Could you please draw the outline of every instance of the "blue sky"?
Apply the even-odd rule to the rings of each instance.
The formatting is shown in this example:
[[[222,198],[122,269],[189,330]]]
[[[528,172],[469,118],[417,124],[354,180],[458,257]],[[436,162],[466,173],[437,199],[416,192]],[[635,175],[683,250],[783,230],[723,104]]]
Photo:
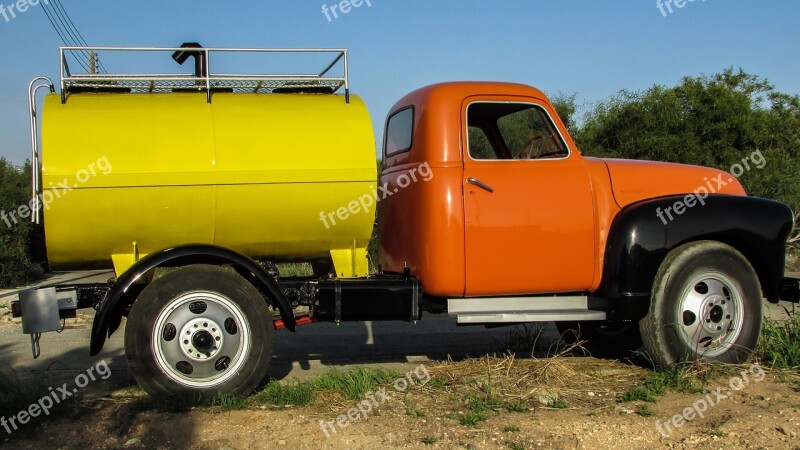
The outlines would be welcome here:
[[[562,0],[558,1],[514,0],[493,2],[470,0],[375,0],[329,22],[322,11],[322,4],[333,5],[334,0],[251,0],[232,2],[201,0],[164,0],[157,2],[106,0],[60,0],[90,45],[133,46],[176,46],[185,41],[197,41],[208,47],[341,47],[350,49],[351,87],[369,106],[377,133],[381,132],[384,118],[391,105],[408,91],[436,82],[458,80],[490,80],[523,82],[552,93],[576,93],[579,102],[595,103],[622,89],[644,89],[654,84],[675,85],[683,76],[717,73],[732,65],[769,79],[781,91],[800,94],[800,3],[795,0],[687,0],[683,8],[664,8],[666,16],[656,7],[656,0]],[[57,76],[59,39],[40,7],[33,7],[7,22],[0,15],[0,155],[17,164],[28,158],[29,148],[26,89],[29,80],[38,75]],[[0,0],[7,7],[12,0]]]

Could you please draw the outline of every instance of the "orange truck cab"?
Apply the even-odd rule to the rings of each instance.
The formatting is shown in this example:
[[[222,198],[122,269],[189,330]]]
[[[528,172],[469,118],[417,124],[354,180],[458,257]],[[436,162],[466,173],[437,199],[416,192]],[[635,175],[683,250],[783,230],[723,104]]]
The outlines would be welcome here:
[[[648,327],[652,354],[664,365],[673,364],[688,354],[737,362],[744,356],[736,348],[752,348],[759,327],[761,297],[776,301],[783,293],[785,241],[792,228],[792,213],[785,205],[773,201],[749,197],[733,174],[716,169],[676,164],[583,157],[551,103],[541,91],[523,84],[459,82],[430,86],[408,94],[392,108],[386,123],[381,184],[386,195],[378,205],[379,262],[383,271],[399,273],[406,269],[422,283],[427,301],[450,313],[462,324],[517,323],[536,320],[557,320],[562,330],[579,329],[585,339],[603,342],[603,346],[641,346],[640,327]],[[763,165],[763,154],[747,155],[742,164]],[[407,183],[422,168],[428,176],[422,181]],[[684,323],[677,334],[667,328],[673,322]]]
[[[61,48],[61,93],[48,78],[36,78],[30,85],[34,202],[47,198],[49,186],[94,160],[107,162],[108,172],[79,184],[69,196],[32,215],[35,226],[44,226],[51,268],[115,268],[117,277],[104,284],[66,285],[24,291],[13,307],[37,353],[40,334],[61,329],[61,320],[84,308],[96,308],[89,351],[98,355],[108,337],[125,323],[125,352],[134,378],[150,395],[246,394],[257,388],[268,372],[277,330],[318,322],[373,321],[418,321],[426,314],[450,314],[459,324],[495,326],[555,321],[567,340],[580,336],[593,352],[645,350],[656,364],[668,368],[688,359],[742,363],[755,347],[760,330],[762,298],[799,300],[798,280],[784,278],[785,246],[793,225],[793,212],[783,203],[748,196],[734,175],[766,163],[760,151],[746,156],[729,172],[686,165],[583,157],[552,104],[540,90],[517,84],[481,82],[446,83],[422,88],[403,97],[389,112],[383,146],[383,169],[377,186],[371,121],[362,101],[350,92],[346,49],[207,49],[194,42],[175,48]],[[167,51],[178,64],[195,59],[193,74],[78,74],[67,65],[70,55],[99,52],[156,55]],[[219,73],[209,56],[326,56],[320,70],[307,74]],[[377,208],[378,271],[368,274],[367,249]],[[310,262],[313,276],[283,276],[276,262]],[[42,121],[43,147],[38,144],[36,91],[48,89]],[[104,130],[100,143],[75,132],[90,121]]]

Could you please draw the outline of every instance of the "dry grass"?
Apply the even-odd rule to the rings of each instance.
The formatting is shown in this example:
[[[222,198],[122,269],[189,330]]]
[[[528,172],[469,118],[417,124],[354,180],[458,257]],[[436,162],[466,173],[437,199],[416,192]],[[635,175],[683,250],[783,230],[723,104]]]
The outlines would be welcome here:
[[[429,369],[434,379],[443,380],[445,388],[461,395],[474,396],[486,395],[499,397],[506,404],[525,404],[531,409],[552,406],[554,402],[571,407],[602,407],[616,402],[628,388],[646,377],[647,370],[619,362],[567,357],[575,349],[572,347],[555,356],[544,359],[518,359],[513,355],[508,355],[455,362],[447,361]]]

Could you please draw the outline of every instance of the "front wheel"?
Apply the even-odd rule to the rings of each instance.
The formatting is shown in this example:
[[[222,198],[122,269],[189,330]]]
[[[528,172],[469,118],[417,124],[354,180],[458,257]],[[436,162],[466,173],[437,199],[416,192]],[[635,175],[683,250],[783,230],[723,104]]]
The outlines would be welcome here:
[[[652,290],[651,304],[647,316],[639,322],[645,348],[655,365],[665,368],[670,368],[687,361],[703,360],[711,362],[738,363],[745,362],[755,347],[760,333],[762,296],[759,281],[755,272],[745,257],[732,247],[718,242],[702,241],[684,245],[670,252],[658,271]]]
[[[253,391],[265,377],[270,363],[274,342],[274,328],[271,315],[264,299],[257,289],[231,269],[216,266],[196,265],[177,269],[155,280],[145,288],[131,309],[126,329],[125,340],[126,355],[133,375],[140,386],[152,395],[180,395],[192,393],[246,395]]]

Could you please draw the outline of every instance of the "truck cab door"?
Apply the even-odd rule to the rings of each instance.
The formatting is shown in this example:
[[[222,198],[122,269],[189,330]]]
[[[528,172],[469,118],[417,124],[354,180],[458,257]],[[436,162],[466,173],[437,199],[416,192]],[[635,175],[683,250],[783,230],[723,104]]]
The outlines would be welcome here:
[[[465,217],[466,297],[584,291],[592,286],[597,258],[594,205],[590,181],[584,161],[578,152],[568,147],[545,103],[533,98],[490,98],[473,97],[466,100],[463,108],[462,147],[464,164],[463,195]]]

